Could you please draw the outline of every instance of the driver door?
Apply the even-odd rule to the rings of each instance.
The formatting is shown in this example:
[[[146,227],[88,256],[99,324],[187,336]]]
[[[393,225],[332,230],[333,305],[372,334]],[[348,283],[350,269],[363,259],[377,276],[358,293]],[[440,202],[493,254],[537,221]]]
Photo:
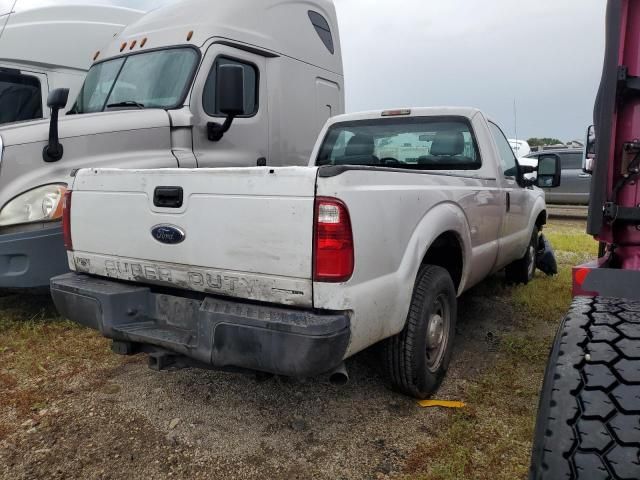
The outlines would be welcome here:
[[[502,131],[496,124],[489,122],[490,130],[499,156],[502,175],[501,181],[505,200],[505,208],[500,237],[497,267],[502,268],[524,255],[532,233],[529,229],[530,212],[533,207],[533,197],[527,189],[521,185],[519,167],[517,160],[506,137]]]
[[[199,168],[257,166],[258,159],[265,158],[268,165],[268,127],[266,61],[264,57],[229,46],[214,43],[208,49],[194,89],[194,94],[191,100],[191,109],[194,115],[193,140],[194,154]],[[207,130],[207,124],[213,122],[223,124],[226,118],[217,109],[215,94],[217,72],[221,65],[240,65],[244,69],[245,99],[245,110],[243,115],[235,118],[231,127],[218,142],[209,140]]]

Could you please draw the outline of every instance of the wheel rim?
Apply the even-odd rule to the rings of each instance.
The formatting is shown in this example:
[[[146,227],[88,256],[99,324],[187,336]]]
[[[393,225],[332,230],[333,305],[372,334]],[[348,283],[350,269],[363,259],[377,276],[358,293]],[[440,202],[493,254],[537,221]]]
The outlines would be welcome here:
[[[450,311],[445,294],[441,294],[434,302],[428,317],[426,334],[427,338],[426,346],[427,366],[431,372],[436,372],[440,367],[443,361],[449,339]]]
[[[527,265],[528,273],[528,278],[531,279],[533,278],[535,271],[535,262],[536,250],[534,246],[535,245],[530,245],[528,251],[528,261]]]

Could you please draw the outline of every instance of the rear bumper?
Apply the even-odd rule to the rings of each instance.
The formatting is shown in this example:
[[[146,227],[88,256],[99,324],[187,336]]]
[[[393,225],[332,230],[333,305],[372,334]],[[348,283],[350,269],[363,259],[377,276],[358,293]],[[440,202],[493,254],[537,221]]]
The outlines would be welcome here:
[[[350,319],[347,313],[304,311],[209,297],[203,300],[151,292],[147,287],[72,273],[51,279],[51,290],[54,302],[60,313],[71,320],[97,330],[113,340],[154,347],[186,357],[206,366],[217,368],[234,367],[296,377],[314,376],[334,369],[343,361],[350,339]]]
[[[56,224],[55,226],[27,232],[0,235],[0,289],[26,289],[49,288],[50,278],[69,271],[67,257],[63,242],[61,225]]]
[[[620,298],[630,300],[640,301],[640,271],[626,270],[607,268],[595,261],[590,263],[573,268],[573,296],[583,296]]]

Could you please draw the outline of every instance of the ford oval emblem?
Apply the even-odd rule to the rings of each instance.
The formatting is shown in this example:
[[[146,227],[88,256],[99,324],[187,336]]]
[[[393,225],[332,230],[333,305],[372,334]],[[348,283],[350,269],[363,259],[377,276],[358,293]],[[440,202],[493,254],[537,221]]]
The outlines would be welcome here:
[[[169,225],[158,225],[153,227],[151,231],[153,238],[159,242],[166,244],[173,245],[180,244],[185,240],[186,236],[185,232],[179,228],[175,226]]]

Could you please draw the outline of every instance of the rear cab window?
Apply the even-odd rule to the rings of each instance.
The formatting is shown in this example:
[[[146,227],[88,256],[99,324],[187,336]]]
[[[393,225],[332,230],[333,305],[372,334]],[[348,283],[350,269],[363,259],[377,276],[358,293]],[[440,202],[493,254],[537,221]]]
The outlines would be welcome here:
[[[20,121],[24,121],[42,118],[43,117],[41,84],[38,78],[34,76],[11,70],[0,70],[0,124]]]
[[[318,166],[339,165],[374,166],[418,170],[478,170],[482,164],[475,136],[469,121],[463,117],[441,117],[433,116],[373,119],[336,123],[330,127],[321,147],[316,163]]]

